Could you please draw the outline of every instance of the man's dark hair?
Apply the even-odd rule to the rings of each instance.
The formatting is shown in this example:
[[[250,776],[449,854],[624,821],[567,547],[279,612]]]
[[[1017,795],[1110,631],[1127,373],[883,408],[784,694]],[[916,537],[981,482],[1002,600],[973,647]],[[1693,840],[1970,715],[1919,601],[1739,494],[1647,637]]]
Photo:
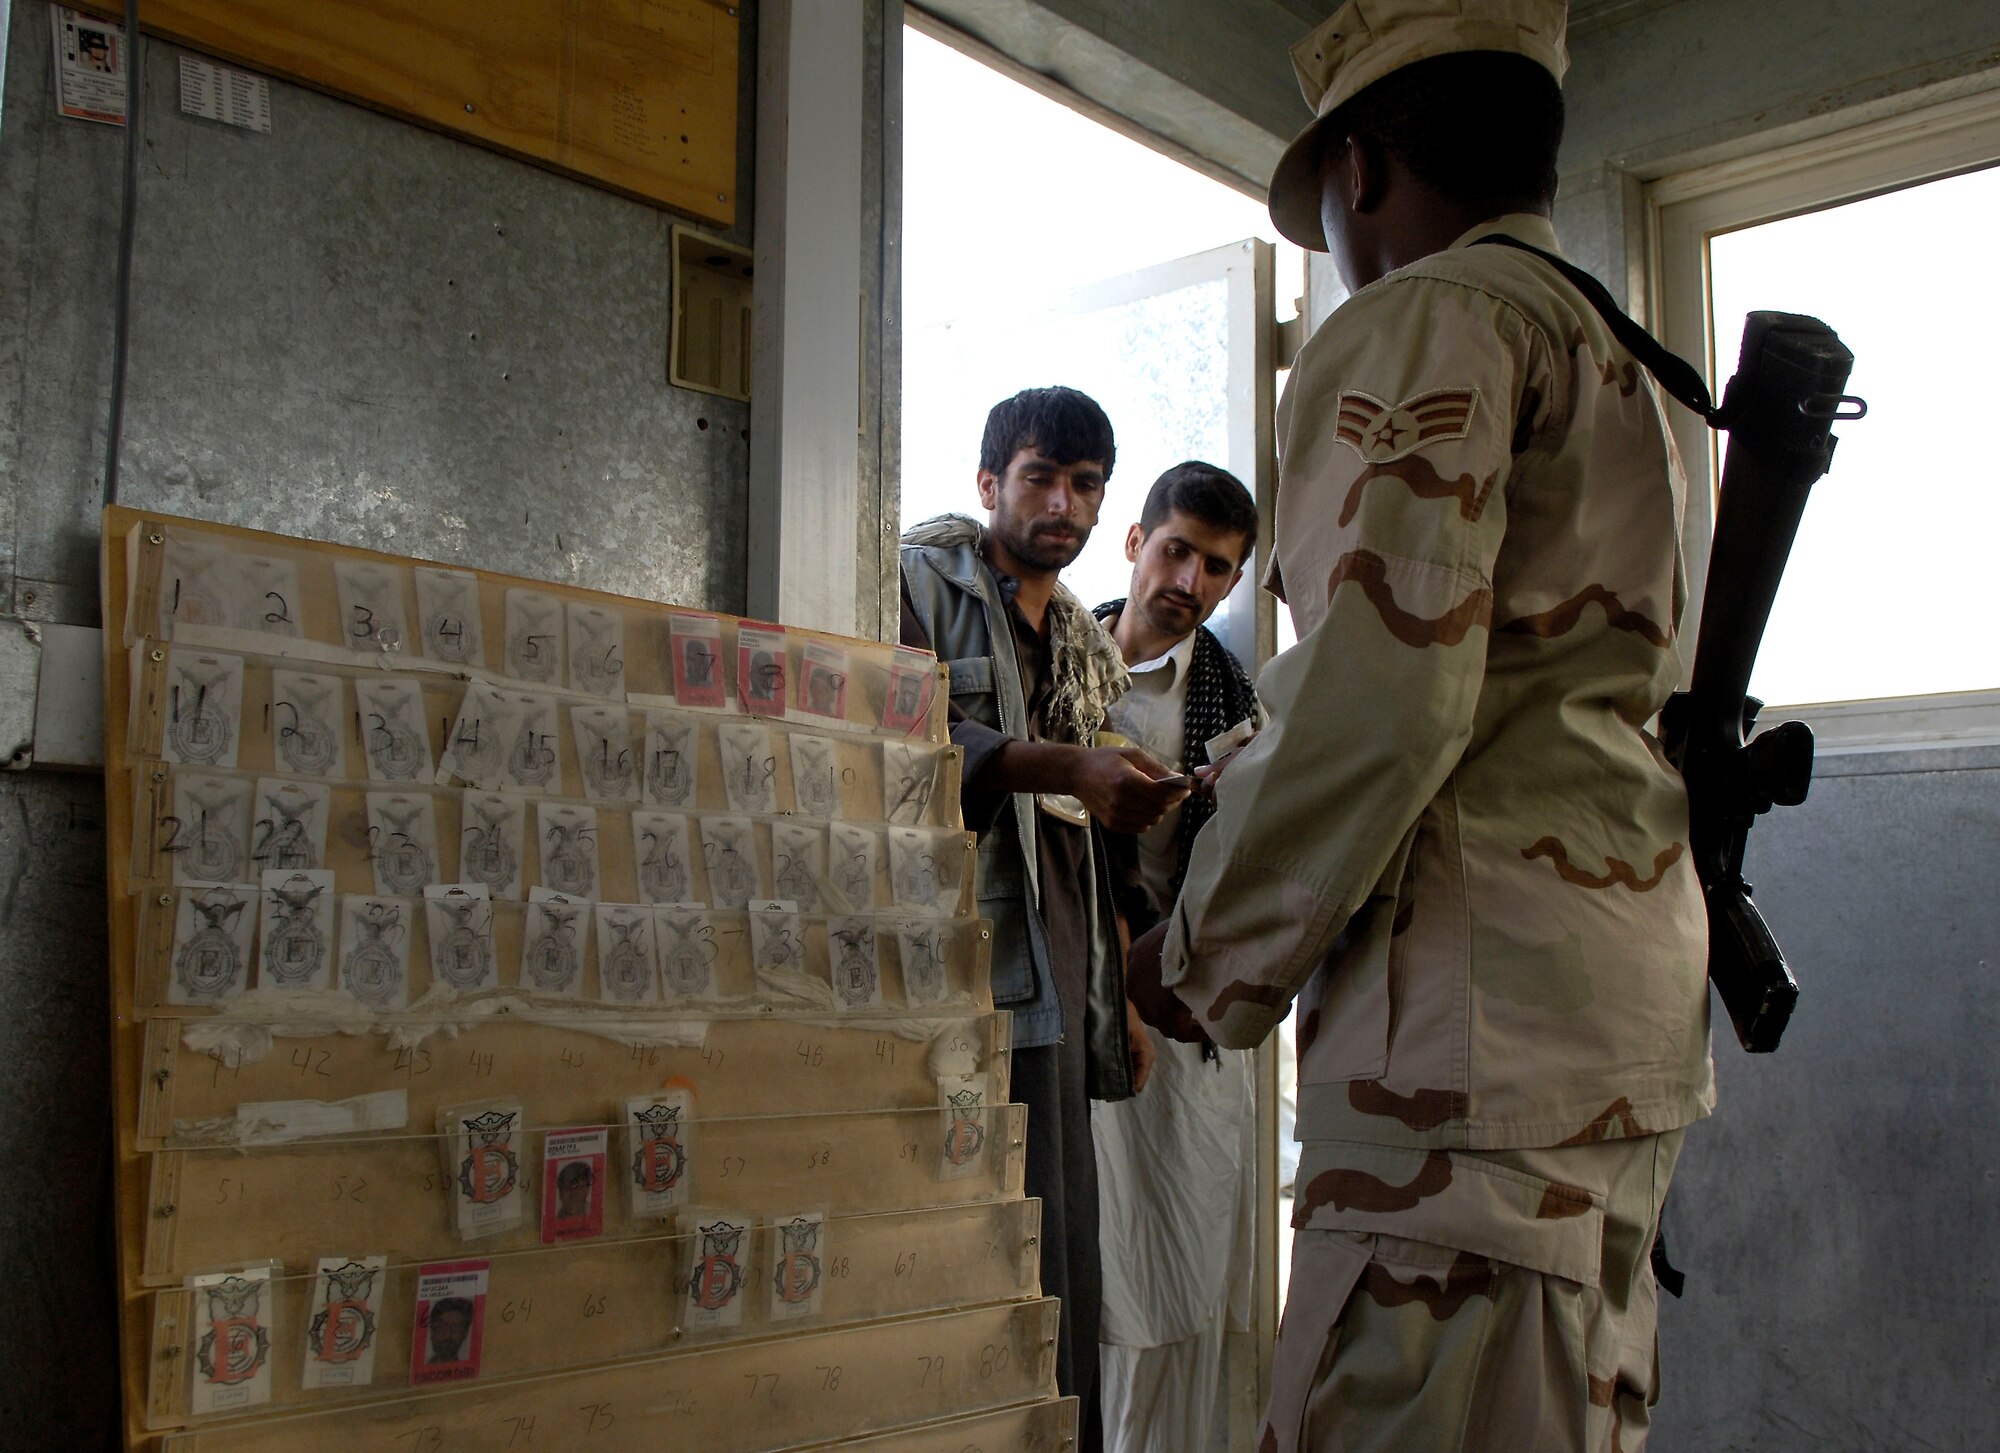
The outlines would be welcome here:
[[[591,1183],[592,1173],[589,1162],[579,1160],[566,1163],[558,1173],[557,1182],[559,1190],[566,1190],[576,1185]]]
[[[1062,466],[1088,460],[1101,462],[1108,480],[1116,457],[1112,426],[1102,407],[1086,394],[1065,386],[1027,389],[994,406],[989,413],[981,445],[980,470],[1002,475],[1016,453],[1031,446]]]
[[[1165,471],[1149,490],[1140,518],[1141,535],[1148,536],[1174,512],[1183,513],[1217,530],[1241,533],[1246,539],[1238,561],[1247,557],[1257,538],[1258,516],[1253,496],[1240,480],[1225,469],[1200,461],[1186,461]]]
[[[474,1306],[471,1300],[459,1297],[446,1297],[434,1303],[431,1310],[432,1322],[445,1315],[458,1315],[470,1323],[474,1314]]]
[[[1541,63],[1513,53],[1477,51],[1446,54],[1412,63],[1369,85],[1330,114],[1322,128],[1323,145],[1336,146],[1347,136],[1368,137],[1402,162],[1415,178],[1451,200],[1491,215],[1519,211],[1543,211],[1553,202],[1557,186],[1557,156],[1565,122],[1560,85]]]

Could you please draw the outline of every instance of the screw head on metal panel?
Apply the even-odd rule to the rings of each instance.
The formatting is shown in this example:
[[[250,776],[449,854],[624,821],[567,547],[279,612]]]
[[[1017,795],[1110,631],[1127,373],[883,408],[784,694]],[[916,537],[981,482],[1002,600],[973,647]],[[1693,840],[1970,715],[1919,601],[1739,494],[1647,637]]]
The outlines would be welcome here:
[[[164,907],[170,907],[173,903],[173,897],[169,894],[160,894],[158,900],[159,906]]]
[[[21,598],[23,606],[32,606],[36,601],[38,597],[35,591],[24,591]]]
[[[150,652],[150,659],[155,662],[159,662],[164,660],[165,654],[163,650],[156,648]]]
[[[159,533],[151,533],[148,537],[149,543],[157,545],[163,543],[163,536]]]

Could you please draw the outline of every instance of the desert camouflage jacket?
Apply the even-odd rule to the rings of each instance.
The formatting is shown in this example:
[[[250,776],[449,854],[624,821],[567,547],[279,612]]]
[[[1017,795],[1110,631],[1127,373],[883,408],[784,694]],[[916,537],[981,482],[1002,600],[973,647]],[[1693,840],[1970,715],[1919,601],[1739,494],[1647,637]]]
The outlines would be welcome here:
[[[1170,924],[1164,973],[1221,1044],[1252,1046],[1299,1000],[1300,1137],[1415,1147],[1543,1146],[1647,1133],[1686,1124],[1712,1107],[1703,908],[1688,852],[1685,789],[1646,727],[1681,677],[1677,632],[1687,592],[1680,545],[1686,483],[1653,385],[1586,302],[1547,265],[1512,249],[1465,244],[1496,230],[1554,250],[1546,219],[1509,215],[1354,294],[1301,350],[1279,414],[1283,455],[1269,584],[1290,606],[1300,643],[1271,662],[1257,685],[1272,723],[1227,770]]]

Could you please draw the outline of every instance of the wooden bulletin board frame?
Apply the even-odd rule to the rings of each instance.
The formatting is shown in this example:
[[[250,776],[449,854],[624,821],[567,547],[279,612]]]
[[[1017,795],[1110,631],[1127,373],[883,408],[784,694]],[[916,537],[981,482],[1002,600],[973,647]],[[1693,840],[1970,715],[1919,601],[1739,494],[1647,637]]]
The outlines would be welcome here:
[[[320,575],[353,565],[404,570],[424,564],[404,558],[114,507],[104,514],[102,572],[106,628],[107,804],[111,919],[116,1208],[121,1274],[120,1329],[127,1446],[190,1453],[262,1453],[275,1448],[352,1447],[355,1429],[368,1431],[368,1447],[401,1448],[412,1427],[446,1426],[450,1448],[499,1449],[488,1393],[518,1402],[521,1419],[575,1420],[580,1391],[625,1390],[633,1399],[690,1376],[737,1385],[745,1378],[820,1384],[809,1402],[774,1401],[761,1424],[718,1400],[686,1401],[683,1433],[701,1446],[759,1448],[815,1442],[835,1431],[911,1428],[891,1441],[916,1453],[960,1448],[956,1421],[920,1433],[914,1425],[1017,1404],[1029,1446],[1059,1447],[1075,1413],[1053,1397],[1053,1303],[1037,1297],[1036,1257],[1038,1206],[1020,1199],[1025,1112],[1006,1104],[1006,1015],[994,1013],[986,980],[988,926],[974,916],[969,859],[957,869],[950,897],[934,900],[964,948],[952,950],[954,997],[927,1009],[908,991],[902,959],[894,960],[903,996],[873,1018],[828,1019],[826,1009],[766,1003],[715,1009],[647,1011],[654,1020],[684,1013],[716,1034],[627,1055],[621,1042],[609,1067],[599,1066],[608,1040],[588,1041],[585,1022],[543,1008],[506,1009],[492,1023],[460,1026],[459,1052],[474,1039],[488,1060],[524,1035],[539,1036],[544,1054],[593,1056],[590,1081],[567,1081],[569,1099],[538,1083],[510,1082],[504,1091],[539,1103],[542,1126],[604,1119],[591,1100],[625,1093],[639,1055],[655,1077],[681,1067],[699,1076],[691,1058],[714,1059],[709,1075],[749,1076],[723,1097],[716,1077],[703,1086],[697,1142],[747,1178],[731,1181],[733,1211],[772,1219],[781,1211],[821,1207],[829,1239],[838,1236],[855,1278],[828,1294],[826,1320],[779,1324],[753,1308],[739,1338],[692,1337],[655,1298],[649,1322],[588,1327],[597,1342],[564,1362],[562,1334],[554,1330],[509,1363],[505,1337],[494,1338],[490,1354],[503,1363],[492,1381],[445,1390],[401,1387],[383,1376],[347,1403],[279,1394],[276,1404],[239,1418],[188,1408],[186,1357],[195,1299],[182,1282],[203,1267],[274,1262],[271,1293],[287,1307],[271,1355],[296,1363],[313,1258],[348,1237],[389,1252],[388,1278],[399,1304],[407,1305],[417,1266],[435,1255],[490,1257],[495,1270],[532,1289],[540,1277],[546,1304],[574,1299],[573,1264],[600,1263],[613,1286],[672,1287],[673,1235],[689,1243],[686,1230],[663,1236],[658,1228],[608,1212],[593,1239],[551,1248],[531,1222],[462,1251],[445,1239],[449,1225],[408,1199],[395,1202],[419,1210],[419,1220],[387,1235],[391,1220],[370,1207],[367,1233],[357,1234],[295,1209],[295,1188],[325,1179],[305,1169],[325,1156],[363,1155],[374,1187],[415,1183],[424,1165],[437,1165],[440,1138],[429,1135],[433,1105],[416,1094],[420,1112],[380,1133],[371,1125],[278,1145],[254,1139],[203,1140],[201,1126],[221,1126],[245,1096],[268,1105],[267,1096],[299,1093],[257,1076],[280,1071],[276,1062],[206,1090],[178,1085],[202,1051],[181,1035],[183,1026],[224,1022],[200,1017],[222,1006],[176,1005],[144,995],[146,955],[161,933],[158,905],[183,890],[143,867],[142,842],[150,793],[169,791],[180,767],[163,759],[147,705],[160,697],[159,670],[177,649],[241,651],[254,674],[281,659],[321,671],[341,671],[344,648],[328,645],[327,628],[350,608],[333,606]],[[939,790],[920,811],[924,832],[963,839],[957,808],[957,752],[944,743],[946,697],[941,666],[929,665],[933,688],[907,727],[890,719],[888,690],[877,679],[894,647],[794,631],[795,650],[851,651],[854,688],[835,709],[843,747],[881,741],[883,753],[909,745],[937,753]],[[164,581],[177,540],[225,548],[239,564],[282,553],[313,566],[290,590],[303,633],[283,639],[211,616],[199,625],[182,613],[182,592]],[[988,1156],[949,1160],[968,1174],[945,1174],[938,1149],[954,1132],[933,1091],[946,1084],[926,1057],[942,1047],[974,1056],[994,1098]],[[670,608],[547,583],[464,570],[461,579],[478,581],[488,643],[500,633],[497,592],[525,588],[560,598],[572,609],[623,610],[632,622],[654,617],[660,633]],[[649,711],[662,685],[658,655],[665,636],[626,636],[632,669],[624,704]],[[354,1029],[318,1019],[322,1009],[300,1009],[306,1028],[277,1029],[310,1063],[325,1053],[346,1057]],[[243,1242],[233,1244],[214,1188],[201,1176],[225,1171],[239,1187],[248,1178],[271,1191],[272,1206],[252,1207],[238,1190],[235,1204],[244,1206]],[[377,659],[374,667],[453,673],[459,670],[409,653]],[[245,695],[242,758],[230,770],[253,773],[265,770],[251,743],[251,697]],[[794,780],[781,774],[780,816],[807,812]],[[879,916],[900,902],[884,871],[869,899]],[[357,864],[330,840],[324,862],[352,878]],[[406,1329],[384,1333],[391,1360],[408,1362],[408,1355]],[[763,1263],[750,1263],[758,1286],[770,1282],[768,1229],[760,1229]],[[861,803],[884,800],[880,775],[862,783]],[[829,1145],[838,1149],[838,1184],[823,1179]],[[465,1099],[471,1082],[444,1088],[445,1098]],[[175,1250],[176,1239],[205,1235],[208,1241]],[[169,1108],[176,1092],[192,1095],[180,1112]],[[745,628],[731,617],[720,617],[725,632]],[[853,1366],[856,1377],[839,1382],[840,1365]],[[401,1027],[422,1029],[419,1016],[410,1013]],[[715,810],[705,795],[690,810]],[[379,1174],[402,1164],[408,1174]],[[886,1036],[904,1034],[900,1050]],[[724,1051],[735,1068],[723,1070]]]
[[[145,0],[143,28],[172,41],[413,121],[634,197],[729,227],[736,218],[739,16],[725,0],[264,0]],[[123,7],[107,0],[78,0],[82,7],[121,20]]]

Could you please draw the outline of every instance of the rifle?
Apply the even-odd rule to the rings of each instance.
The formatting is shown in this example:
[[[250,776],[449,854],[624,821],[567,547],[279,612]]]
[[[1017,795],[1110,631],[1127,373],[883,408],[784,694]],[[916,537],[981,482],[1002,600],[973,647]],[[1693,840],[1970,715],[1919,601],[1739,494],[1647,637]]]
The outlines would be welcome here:
[[[1563,259],[1503,235],[1477,239],[1532,253],[1555,267],[1602,313],[1617,340],[1648,368],[1664,390],[1729,436],[1690,689],[1673,695],[1661,715],[1662,746],[1685,780],[1689,796],[1691,856],[1702,888],[1709,930],[1709,973],[1745,1051],[1762,1054],[1776,1049],[1800,994],[1796,978],[1753,900],[1742,866],[1748,833],[1758,815],[1805,801],[1811,780],[1814,745],[1810,726],[1791,720],[1747,741],[1763,703],[1747,693],[1751,671],[1811,487],[1829,469],[1836,442],[1830,424],[1864,417],[1866,402],[1844,393],[1854,359],[1832,329],[1815,318],[1778,312],[1754,312],[1747,317],[1738,366],[1717,408],[1696,368],[1669,352],[1623,312],[1600,282]]]

